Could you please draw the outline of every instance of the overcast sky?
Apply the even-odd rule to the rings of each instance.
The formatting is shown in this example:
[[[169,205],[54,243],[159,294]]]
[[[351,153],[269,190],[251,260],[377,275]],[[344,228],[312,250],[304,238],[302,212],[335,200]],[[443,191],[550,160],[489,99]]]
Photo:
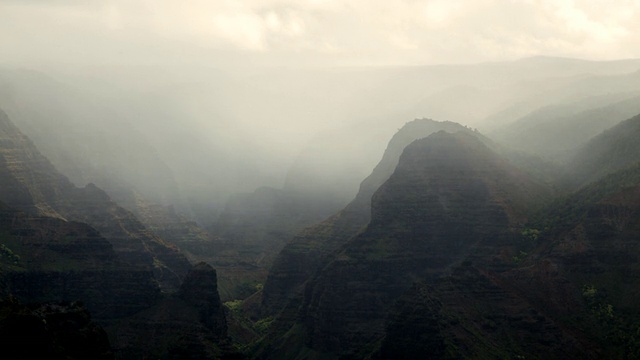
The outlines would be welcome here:
[[[158,63],[188,61],[200,61],[220,66],[239,63],[277,65],[401,65],[474,62],[513,59],[537,55],[561,56],[589,59],[610,59],[640,57],[640,0],[455,0],[392,1],[366,0],[106,0],[0,0],[0,61],[15,63],[59,62],[66,63]]]

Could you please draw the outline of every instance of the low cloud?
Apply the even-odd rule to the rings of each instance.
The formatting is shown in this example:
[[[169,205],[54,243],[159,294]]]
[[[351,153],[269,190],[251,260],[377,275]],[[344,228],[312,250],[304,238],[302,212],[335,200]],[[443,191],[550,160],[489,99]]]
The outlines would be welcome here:
[[[0,3],[0,41],[5,48],[12,48],[0,60],[40,59],[76,62],[115,59],[123,52],[141,57],[156,58],[163,52],[173,52],[175,43],[212,51],[260,55],[262,60],[285,64],[298,61],[323,62],[330,64],[408,64],[487,61],[542,54],[597,59],[640,57],[640,34],[637,19],[640,15],[640,3],[632,0],[611,2],[588,0],[493,0],[363,1],[280,0],[216,1],[195,0],[188,3],[168,0],[148,0],[58,1],[4,1]],[[147,54],[148,46],[153,43],[154,50]]]

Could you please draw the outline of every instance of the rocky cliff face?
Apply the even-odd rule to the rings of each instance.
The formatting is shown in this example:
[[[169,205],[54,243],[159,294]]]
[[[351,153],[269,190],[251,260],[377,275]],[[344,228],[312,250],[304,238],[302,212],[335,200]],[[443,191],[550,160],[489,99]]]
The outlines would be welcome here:
[[[92,184],[79,189],[61,175],[19,130],[0,111],[0,182],[3,186],[0,190],[0,294],[17,298],[26,302],[67,301],[82,300],[100,323],[106,327],[117,357],[130,358],[235,358],[239,356],[227,340],[225,315],[217,290],[216,271],[206,264],[200,264],[187,274],[192,267],[176,246],[170,245],[146,228],[133,214],[114,203],[105,192]],[[47,316],[45,326],[26,327],[44,335],[43,346],[66,347],[67,335],[86,342],[98,352],[103,349],[91,339],[63,332],[64,339],[45,334],[48,326],[71,326],[76,316],[59,325]],[[186,237],[184,223],[174,214],[164,212],[165,217],[154,221],[171,219],[174,228],[163,227],[167,234]],[[7,313],[11,321],[18,315],[10,308]],[[48,353],[55,357],[58,352],[65,355],[63,348]],[[42,320],[25,317],[27,324]],[[83,355],[79,358],[100,358],[100,354],[95,356]],[[151,208],[144,215],[153,216]]]
[[[271,332],[261,344],[259,356],[272,359],[285,354],[292,358],[516,359],[567,359],[632,358],[640,354],[638,304],[638,235],[640,231],[640,167],[635,165],[609,175],[563,199],[559,199],[536,213],[530,212],[538,198],[548,196],[549,192],[498,156],[474,138],[463,133],[452,134],[438,133],[413,143],[406,148],[395,171],[373,196],[371,221],[364,231],[348,240],[308,282],[297,307],[287,307],[275,322]]]
[[[217,278],[216,271],[209,265],[205,263],[199,263],[191,269],[182,285],[178,294],[180,298],[190,304],[200,312],[200,321],[208,328],[220,339],[226,337],[227,329],[223,307],[217,289]]]
[[[35,217],[10,209],[0,203],[0,230],[0,294],[30,303],[54,300],[82,300],[97,320],[106,327],[116,356],[120,358],[242,358],[228,340],[225,313],[217,291],[216,271],[205,263],[198,264],[187,275],[178,292],[172,295],[161,294],[150,270],[146,270],[121,262],[110,244],[97,231],[85,224],[44,217]],[[87,352],[72,358],[105,358],[103,352],[113,358],[106,333],[100,329],[84,329],[88,320],[88,313],[85,309],[71,311],[65,310],[61,316],[53,310],[52,315],[28,314],[12,305],[7,307],[0,300],[0,332],[8,335],[3,340],[11,340],[18,336],[41,342],[43,347],[32,351],[45,351],[47,358],[80,350]],[[21,340],[6,345],[12,349],[26,344]],[[29,349],[22,349],[20,353],[29,354]],[[99,354],[89,356],[89,349]],[[94,335],[98,338],[105,343],[98,344]],[[63,309],[55,304],[54,309]]]
[[[570,358],[593,359],[622,359],[635,356],[638,352],[640,341],[633,333],[640,323],[636,301],[638,282],[637,240],[638,186],[640,172],[636,170],[634,176],[624,171],[625,185],[611,187],[618,181],[607,179],[570,197],[565,204],[556,204],[544,210],[546,220],[530,225],[545,229],[537,240],[526,238],[516,242],[533,249],[515,256],[511,267],[498,272],[477,260],[455,268],[450,276],[431,283],[422,295],[413,294],[404,302],[397,302],[398,313],[389,318],[381,356],[395,350],[412,359],[411,350],[420,348],[421,342],[416,334],[444,340],[436,344],[446,352],[444,358],[511,358],[516,355],[534,359],[563,359]],[[410,324],[413,337],[403,334],[399,323]],[[426,311],[435,301],[440,307]]]
[[[464,133],[451,134],[440,132],[413,143],[406,148],[394,173],[372,197],[372,220],[364,232],[349,241],[345,247],[308,287],[305,298],[304,322],[310,331],[312,348],[328,352],[349,353],[356,350],[361,351],[368,344],[384,335],[384,322],[390,307],[417,279],[429,279],[446,275],[454,265],[469,259],[490,257],[500,267],[501,257],[497,249],[508,248],[513,236],[511,230],[522,218],[527,199],[520,194],[532,196],[542,190],[492,152],[476,138]]]
[[[323,222],[308,228],[298,234],[285,246],[276,259],[271,269],[265,285],[263,297],[263,308],[266,313],[276,313],[285,307],[286,303],[294,296],[300,295],[302,286],[323,263],[326,256],[339,248],[351,237],[358,233],[369,222],[371,214],[371,197],[374,193],[392,174],[405,147],[414,140],[425,137],[435,132],[443,130],[452,132],[469,130],[458,124],[450,122],[439,122],[427,119],[421,119],[407,123],[390,141],[381,161],[375,168],[369,177],[364,180],[356,197],[346,208]]]
[[[638,259],[639,246],[637,241],[640,231],[640,167],[636,166],[614,173],[586,187],[546,210],[546,216],[534,223],[538,227],[548,229],[542,233],[539,248],[530,254],[523,267],[509,273],[508,280],[517,286],[520,291],[550,313],[564,320],[568,326],[581,330],[603,354],[603,358],[626,358],[636,356],[640,353],[640,339],[633,333],[640,325],[639,309],[637,301],[640,269]]]
[[[111,201],[108,195],[91,183],[84,188],[77,188],[61,175],[35,147],[32,142],[15,127],[4,113],[0,111],[0,182],[3,186],[0,192],[0,200],[17,209],[33,215],[51,217],[87,223],[99,231],[112,245],[121,260],[131,265],[153,271],[158,282],[163,289],[169,291],[176,290],[190,265],[187,260],[175,247],[168,244],[145,228],[132,214]]]
[[[107,328],[113,339],[113,348],[117,356],[124,358],[215,359],[239,359],[243,357],[231,345],[227,336],[227,327],[225,313],[217,289],[216,271],[204,262],[194,266],[185,279],[184,283],[176,294],[166,297],[151,307],[126,320]]]
[[[440,132],[421,140],[415,141],[405,149],[394,172],[372,197],[371,221],[364,231],[346,242],[343,246],[306,286],[301,311],[289,332],[298,332],[307,349],[300,350],[300,354],[309,351],[319,356],[363,358],[376,351],[386,333],[386,322],[393,305],[417,281],[435,282],[439,278],[449,276],[454,268],[465,262],[480,262],[493,271],[501,271],[508,268],[516,235],[514,231],[525,218],[526,208],[533,199],[547,193],[545,188],[531,181],[522,173],[492,151],[477,138],[466,133],[451,134]],[[272,349],[274,358],[281,354],[277,346]]]
[[[372,357],[378,359],[396,358],[403,359],[508,359],[517,358],[538,359],[565,359],[569,358],[592,359],[600,358],[598,352],[586,337],[573,329],[569,329],[560,321],[549,314],[546,309],[527,299],[512,288],[499,275],[468,262],[454,268],[450,276],[434,281],[430,284],[418,283],[411,287],[395,304],[386,322],[385,333],[379,349]]]
[[[0,285],[2,294],[7,295],[11,294],[25,302],[72,301],[82,299],[96,318],[101,319],[117,318],[130,315],[147,307],[159,298],[160,292],[150,270],[129,265],[120,261],[111,244],[94,229],[83,223],[70,222],[48,217],[34,217],[11,209],[2,204],[0,211]]]

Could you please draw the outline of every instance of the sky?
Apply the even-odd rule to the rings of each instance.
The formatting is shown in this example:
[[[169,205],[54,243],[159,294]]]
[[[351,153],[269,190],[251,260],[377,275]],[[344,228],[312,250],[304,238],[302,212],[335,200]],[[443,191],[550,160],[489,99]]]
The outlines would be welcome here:
[[[549,73],[524,71],[493,76],[477,67],[394,68],[398,66],[481,63],[544,56],[597,60],[640,58],[640,0],[101,0],[0,0],[0,75],[21,86],[0,88],[0,105],[14,105],[41,115],[38,121],[57,121],[61,118],[78,119],[89,134],[117,115],[140,131],[186,185],[220,192],[251,191],[260,185],[280,186],[299,154],[321,154],[310,160],[324,177],[335,164],[335,174],[349,167],[353,190],[377,162],[391,134],[404,123],[420,116],[475,125],[513,101],[523,102],[529,92],[505,84]],[[589,72],[591,63],[560,61],[552,74],[564,73],[566,64],[571,64],[571,76]],[[61,113],[51,118],[45,105],[50,105]],[[500,64],[483,68],[506,69]]]
[[[0,0],[0,63],[127,64],[205,63],[217,66],[237,65],[302,66],[419,65],[509,60],[540,55],[600,60],[640,57],[640,0],[374,0],[32,0]]]

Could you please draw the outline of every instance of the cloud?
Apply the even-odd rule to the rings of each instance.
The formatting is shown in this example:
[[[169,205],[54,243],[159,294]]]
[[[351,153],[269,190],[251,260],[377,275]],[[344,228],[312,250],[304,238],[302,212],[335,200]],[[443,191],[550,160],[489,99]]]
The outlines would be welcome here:
[[[213,25],[216,29],[215,33],[218,37],[227,41],[232,45],[241,48],[251,50],[266,50],[265,37],[265,27],[264,20],[260,17],[254,14],[248,13],[223,13],[215,15],[212,19]]]
[[[133,41],[161,42],[171,51],[168,44],[172,42],[221,51],[259,54],[264,59],[272,58],[282,62],[315,59],[329,63],[370,64],[412,64],[428,62],[472,62],[544,54],[598,59],[640,56],[640,34],[637,19],[640,15],[640,2],[631,0],[612,1],[596,0],[408,0],[389,1],[357,0],[270,0],[220,1],[192,0],[188,4],[174,0],[38,1],[5,1],[0,3],[0,43],[14,47],[17,56],[47,56],[45,52],[38,54],[38,49],[49,49],[52,55],[63,56],[61,52],[51,48],[53,43],[80,57],[90,52],[76,46],[95,44],[98,52],[132,43],[130,48],[144,56],[144,44],[136,51]]]

